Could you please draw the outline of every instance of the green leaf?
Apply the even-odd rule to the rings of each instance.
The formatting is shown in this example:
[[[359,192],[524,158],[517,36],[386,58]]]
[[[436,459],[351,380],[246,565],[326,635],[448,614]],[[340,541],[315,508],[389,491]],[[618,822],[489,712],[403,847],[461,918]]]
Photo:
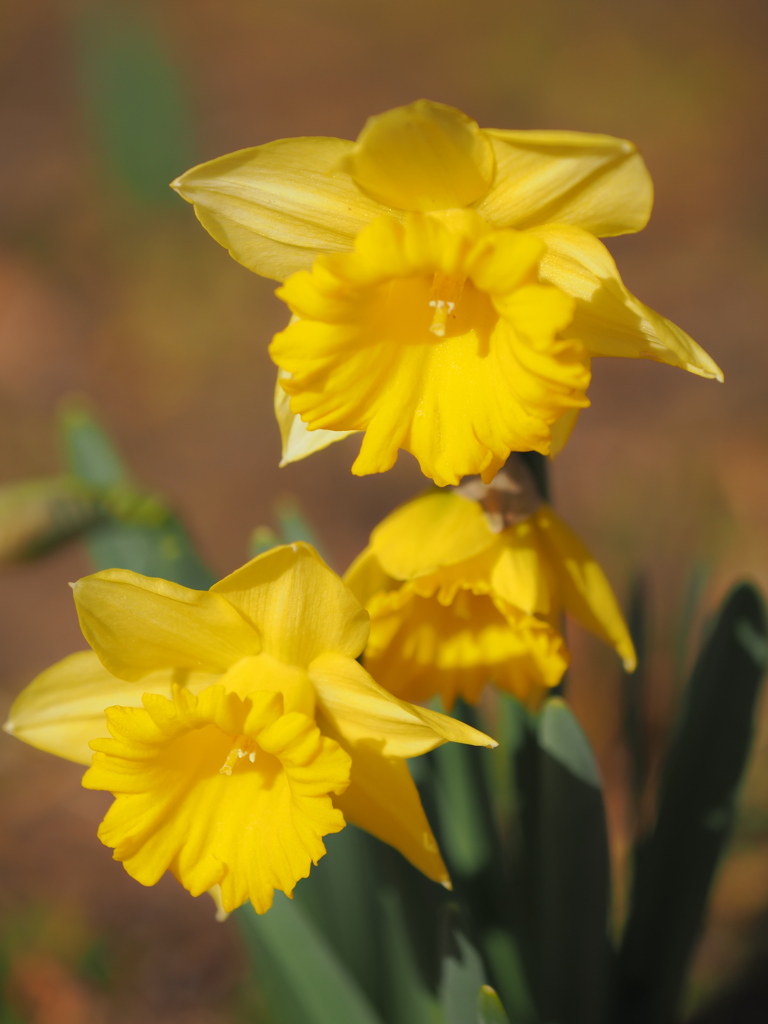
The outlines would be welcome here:
[[[486,807],[487,801],[482,791],[482,782],[473,763],[480,751],[455,743],[449,743],[435,749],[432,756],[436,765],[435,778],[435,799],[439,822],[441,849],[451,872],[463,875],[475,875],[489,863],[493,852],[493,841],[490,822]]]
[[[656,826],[650,836],[637,847],[631,910],[619,959],[619,987],[615,1020],[652,1024],[666,1024],[675,1019],[685,976],[703,921],[711,883],[733,819],[736,796],[752,737],[755,704],[768,655],[765,609],[756,588],[746,584],[735,588],[724,602],[709,639],[696,662],[687,690],[681,720],[664,767]]]
[[[445,1019],[438,1000],[430,988],[420,967],[418,951],[415,945],[419,938],[409,926],[403,907],[405,893],[390,884],[385,884],[380,887],[378,895],[384,956],[382,963],[387,986],[387,1020],[395,1024],[445,1024]]]
[[[530,881],[528,926],[531,945],[532,982],[541,1019],[566,1024],[599,1024],[605,1017],[611,951],[608,936],[608,920],[610,875],[606,824],[598,770],[588,742],[567,704],[557,697],[546,702],[538,723],[538,751],[535,762],[534,794],[527,824],[527,870]]]
[[[301,907],[277,893],[274,904],[267,914],[257,915],[248,904],[235,913],[260,982],[272,1024],[382,1024],[381,1018],[374,1011],[350,973],[338,959]]]
[[[69,470],[76,481],[96,496],[106,511],[105,518],[85,530],[84,536],[90,556],[97,569],[124,568],[150,576],[164,578],[195,589],[207,589],[216,579],[199,558],[181,524],[159,500],[137,489],[107,434],[86,408],[80,405],[69,405],[61,414],[60,425],[63,447]]]
[[[191,126],[183,87],[167,48],[149,19],[136,10],[134,5],[114,1],[109,3],[86,4],[72,25],[75,59],[82,86],[84,103],[93,133],[108,164],[116,176],[138,200],[154,205],[178,202],[168,183],[194,163]]]
[[[494,989],[487,985],[483,985],[480,990],[478,997],[478,1024],[510,1024],[510,1020],[505,1012],[500,1000]]]
[[[439,987],[440,1000],[446,1024],[467,1024],[477,1016],[477,992],[486,981],[486,974],[482,959],[475,945],[469,938],[457,907],[448,906],[442,936],[442,969]]]
[[[386,926],[372,928],[372,922],[380,920],[379,890],[382,881],[376,870],[379,841],[349,823],[340,833],[325,837],[327,853],[296,890],[295,899],[328,941],[336,954],[353,976],[373,1006],[384,1013],[387,1001],[386,980],[382,965]]]

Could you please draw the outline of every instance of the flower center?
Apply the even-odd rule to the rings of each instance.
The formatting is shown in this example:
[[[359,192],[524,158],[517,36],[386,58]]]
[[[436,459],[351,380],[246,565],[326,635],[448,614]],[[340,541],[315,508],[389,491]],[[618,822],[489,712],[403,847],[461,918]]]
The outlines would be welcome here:
[[[444,337],[446,333],[446,326],[449,317],[456,318],[455,310],[462,293],[466,279],[466,275],[446,274],[440,271],[435,271],[428,306],[434,310],[429,331],[437,337]]]

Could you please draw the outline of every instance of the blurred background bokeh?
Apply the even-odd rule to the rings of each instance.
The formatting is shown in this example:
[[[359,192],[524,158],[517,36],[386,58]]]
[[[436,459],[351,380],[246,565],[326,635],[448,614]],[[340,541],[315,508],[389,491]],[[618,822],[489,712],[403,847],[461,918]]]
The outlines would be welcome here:
[[[296,134],[355,137],[368,115],[422,96],[457,105],[485,126],[576,129],[614,134],[637,142],[656,181],[656,207],[646,232],[609,242],[630,288],[692,334],[725,369],[724,386],[648,362],[600,360],[595,366],[592,405],[552,469],[555,503],[599,556],[623,600],[639,579],[650,604],[643,715],[655,763],[672,726],[680,685],[708,613],[734,580],[746,576],[768,587],[768,190],[767,7],[758,0],[537,0],[281,0],[3,0],[0,20],[0,484],[57,472],[55,409],[67,394],[85,395],[142,483],[168,497],[214,571],[226,574],[244,559],[251,529],[271,522],[276,498],[296,495],[335,567],[343,571],[382,515],[423,486],[415,461],[405,454],[388,475],[356,480],[348,473],[358,442],[351,438],[302,463],[278,470],[279,440],[272,412],[274,372],[265,347],[286,316],[269,283],[238,266],[206,235],[166,182],[192,164],[233,150]],[[80,769],[3,737],[0,747],[0,979],[17,1007],[3,1021],[213,1024],[256,1019],[237,936],[231,924],[217,925],[209,899],[193,900],[170,879],[147,891],[131,881],[94,837],[108,798],[79,790]],[[768,950],[768,706],[757,731],[736,834],[718,881],[694,973],[693,1004],[757,971]],[[82,645],[67,583],[91,571],[84,547],[76,541],[39,560],[0,570],[0,714],[37,671]],[[622,682],[612,654],[573,629],[569,696],[599,756],[605,778],[620,918],[628,840],[641,825],[627,802],[627,756],[619,740]]]

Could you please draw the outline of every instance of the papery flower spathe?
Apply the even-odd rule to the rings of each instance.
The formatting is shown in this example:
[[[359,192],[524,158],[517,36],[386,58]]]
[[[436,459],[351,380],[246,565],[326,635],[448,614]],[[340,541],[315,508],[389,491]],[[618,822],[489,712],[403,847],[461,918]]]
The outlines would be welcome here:
[[[480,473],[488,483],[512,450],[534,450],[547,454],[561,446],[586,399],[592,355],[653,358],[707,377],[722,378],[716,363],[681,330],[640,302],[624,286],[602,237],[641,230],[650,215],[653,185],[633,144],[606,136],[564,131],[513,131],[482,128],[455,108],[423,100],[370,118],[356,142],[331,138],[285,139],[234,153],[191,169],[173,183],[214,238],[252,271],[285,282],[278,292],[294,314],[288,328],[274,338],[270,351],[280,370],[276,403],[284,444],[284,462],[294,461],[356,430],[366,433],[353,472],[364,474],[389,469],[401,448],[414,453],[424,473],[439,484],[456,483],[464,475]]]
[[[169,869],[194,896],[213,889],[225,912],[250,900],[259,913],[269,909],[275,888],[289,893],[325,852],[323,837],[352,821],[394,846],[429,877],[448,885],[448,876],[405,761],[450,740],[494,747],[490,738],[443,715],[405,703],[380,687],[355,660],[366,644],[369,617],[350,591],[307,544],[295,544],[266,552],[204,592],[123,570],[107,570],[81,580],[73,587],[82,630],[93,650],[74,654],[45,671],[24,690],[11,709],[6,730],[35,746],[83,764],[92,764],[82,780],[87,788],[110,791],[115,797],[98,834],[134,879],[151,886]]]
[[[371,631],[363,662],[392,693],[408,700],[423,701],[438,693],[449,710],[458,696],[474,704],[489,681],[535,709],[560,680],[569,660],[560,630],[564,611],[615,648],[629,672],[637,664],[633,644],[609,583],[590,552],[550,506],[540,501],[518,465],[515,479],[501,477],[490,490],[478,482],[467,489],[485,493],[482,502],[450,490],[428,492],[396,510],[374,529],[369,545],[348,570],[345,580],[371,615]]]

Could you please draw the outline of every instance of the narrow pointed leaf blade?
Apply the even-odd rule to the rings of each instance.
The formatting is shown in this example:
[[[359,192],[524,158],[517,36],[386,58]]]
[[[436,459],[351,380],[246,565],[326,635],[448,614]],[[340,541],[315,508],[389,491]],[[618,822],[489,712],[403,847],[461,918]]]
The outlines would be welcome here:
[[[530,865],[533,881],[530,926],[534,952],[533,968],[536,999],[542,1020],[565,1024],[599,1024],[605,1018],[611,951],[608,936],[609,885],[610,874],[606,824],[599,774],[589,743],[566,703],[557,697],[547,702],[539,722],[533,861]]]
[[[687,690],[681,720],[664,769],[655,831],[637,848],[632,905],[619,959],[618,1020],[665,1024],[675,1019],[687,970],[703,921],[712,880],[733,820],[735,799],[752,737],[755,705],[768,654],[768,635],[763,601],[754,587],[744,584],[734,589],[723,604],[713,629],[696,663]]]

